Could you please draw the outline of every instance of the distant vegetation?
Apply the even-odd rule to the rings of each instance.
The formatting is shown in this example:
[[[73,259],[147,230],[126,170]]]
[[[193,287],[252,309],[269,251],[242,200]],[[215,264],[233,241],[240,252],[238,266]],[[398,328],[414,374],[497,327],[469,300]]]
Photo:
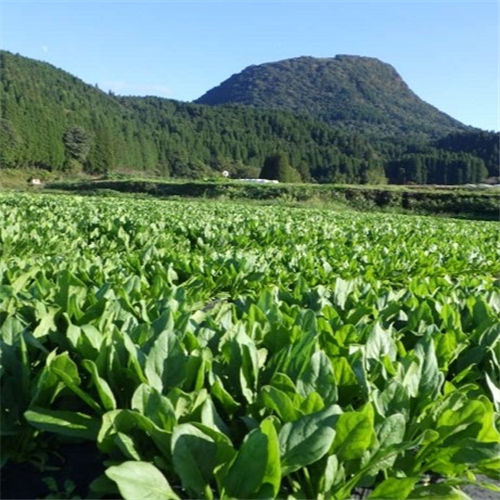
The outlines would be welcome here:
[[[475,182],[498,175],[498,134],[468,128],[435,110],[427,116],[417,105],[416,97],[394,75],[395,71],[379,62],[365,62],[363,58],[348,60],[349,66],[357,76],[360,93],[356,98],[352,85],[342,108],[351,118],[341,117],[327,123],[318,116],[303,113],[304,109],[257,109],[251,106],[208,106],[152,97],[119,97],[102,91],[51,65],[2,51],[0,57],[2,77],[0,85],[0,166],[4,169],[38,169],[67,176],[80,173],[101,174],[131,170],[166,178],[194,179],[215,176],[226,170],[234,177],[259,177],[266,158],[276,154],[285,155],[297,176],[289,179],[310,182],[343,184],[424,183],[449,184]],[[371,87],[384,79],[385,72],[388,83],[399,86],[403,95],[413,95],[414,109],[398,97],[389,103],[389,87],[380,91],[370,102],[383,102],[393,127],[389,130],[383,123],[366,118],[360,99],[368,100]],[[396,108],[409,120],[406,127],[398,123]],[[361,79],[367,77],[371,83],[361,84]]]
[[[126,179],[112,178],[107,180],[89,181],[53,182],[46,186],[50,189],[75,192],[82,194],[95,194],[116,196],[120,193],[138,195],[148,195],[164,198],[197,198],[213,200],[227,200],[251,201],[259,203],[328,208],[339,210],[380,211],[432,215],[441,215],[472,219],[497,220],[499,211],[499,199],[497,190],[468,190],[455,188],[441,189],[421,187],[385,186],[321,185],[301,184],[283,184],[261,185],[249,182],[243,182],[157,181],[150,179]],[[269,163],[276,161],[283,166],[283,158],[273,156],[268,158]],[[284,175],[290,175],[287,167]],[[297,175],[296,170],[291,175]]]
[[[423,101],[411,91],[393,67],[374,58],[340,55],[333,58],[298,57],[277,62],[251,66],[231,77],[198,99],[196,103],[213,105],[230,104],[241,104],[268,109],[278,109],[308,114],[331,125],[373,137],[395,137],[403,134],[423,138],[442,136],[450,132],[472,130],[463,124]]]

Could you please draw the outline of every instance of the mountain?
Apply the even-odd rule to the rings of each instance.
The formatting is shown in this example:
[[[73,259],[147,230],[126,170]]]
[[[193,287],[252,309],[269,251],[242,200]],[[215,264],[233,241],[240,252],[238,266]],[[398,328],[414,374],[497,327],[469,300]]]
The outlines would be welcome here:
[[[357,56],[338,55],[333,58],[300,57],[277,62],[250,66],[226,80],[197,99],[195,103],[211,105],[237,104],[259,108],[270,108],[308,114],[329,124],[379,137],[409,135],[418,136],[438,137],[453,132],[465,131],[470,128],[423,101],[412,91],[393,67],[374,58]]]
[[[177,178],[198,178],[220,176],[221,170],[228,170],[232,177],[258,177],[266,158],[277,153],[285,155],[304,181],[350,183],[452,183],[477,182],[488,175],[497,175],[498,155],[498,134],[455,127],[453,134],[431,139],[425,134],[388,136],[372,135],[347,127],[334,126],[309,114],[280,109],[264,109],[252,106],[212,106],[152,97],[121,97],[105,92],[52,65],[0,50],[0,168],[22,169],[34,167],[66,175],[82,171],[92,174],[132,171]]]
[[[320,181],[358,182],[371,169],[383,173],[383,166],[374,147],[358,134],[342,132],[312,118],[305,119],[292,113],[278,110],[236,109],[230,107],[216,108],[154,97],[119,97],[101,90],[52,65],[0,50],[0,166],[4,168],[36,167],[66,173],[83,170],[89,173],[103,173],[118,170],[142,171],[166,176],[196,178],[227,170],[234,176],[248,177],[257,176],[267,156],[279,151],[286,153],[293,164],[304,172],[304,179],[309,180],[312,174]]]

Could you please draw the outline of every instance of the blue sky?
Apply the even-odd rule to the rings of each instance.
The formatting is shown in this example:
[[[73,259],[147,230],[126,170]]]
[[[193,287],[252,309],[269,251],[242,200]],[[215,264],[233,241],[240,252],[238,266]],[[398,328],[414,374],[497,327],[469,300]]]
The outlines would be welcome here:
[[[375,57],[394,66],[408,84],[421,98],[464,123],[490,130],[499,130],[499,2],[495,0],[367,0],[363,1],[307,0],[250,0],[149,0],[84,0],[48,1],[0,0],[0,48],[50,63],[71,73],[86,82],[123,95],[155,95],[186,101],[193,100],[246,66],[301,56],[333,57],[338,54],[351,54]]]

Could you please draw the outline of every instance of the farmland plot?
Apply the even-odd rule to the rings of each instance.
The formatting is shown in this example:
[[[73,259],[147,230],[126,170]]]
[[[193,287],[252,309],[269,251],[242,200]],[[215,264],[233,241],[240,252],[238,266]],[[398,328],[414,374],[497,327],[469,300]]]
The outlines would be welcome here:
[[[302,498],[345,499],[364,491],[372,498],[468,498],[459,488],[481,477],[498,477],[500,462],[499,314],[500,310],[498,236],[495,223],[372,214],[338,213],[284,208],[85,197],[5,195],[0,199],[1,285],[0,292],[2,465],[29,462],[43,468],[54,459],[48,451],[69,445],[96,447],[104,472],[90,485],[89,498]]]

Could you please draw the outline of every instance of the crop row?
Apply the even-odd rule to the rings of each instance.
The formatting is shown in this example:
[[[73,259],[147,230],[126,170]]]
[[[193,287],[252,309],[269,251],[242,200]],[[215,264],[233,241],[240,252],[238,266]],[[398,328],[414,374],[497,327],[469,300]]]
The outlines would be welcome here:
[[[1,285],[0,306],[2,465],[30,462],[42,468],[52,462],[47,449],[89,443],[97,452],[104,472],[94,479],[88,494],[95,498],[218,498],[348,498],[365,488],[372,498],[467,498],[459,488],[481,476],[496,477],[500,463],[500,391],[498,387],[500,323],[499,261],[494,223],[266,207],[85,197],[5,195],[0,200]]]

